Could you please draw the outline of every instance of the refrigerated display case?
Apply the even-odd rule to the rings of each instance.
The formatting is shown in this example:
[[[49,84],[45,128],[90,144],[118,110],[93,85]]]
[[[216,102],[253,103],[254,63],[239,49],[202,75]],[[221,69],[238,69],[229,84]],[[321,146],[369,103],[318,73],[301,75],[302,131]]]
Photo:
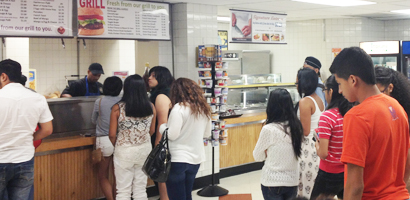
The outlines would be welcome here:
[[[406,71],[405,75],[410,79],[410,47],[410,41],[402,41],[402,66]]]
[[[376,41],[372,42],[360,42],[359,46],[367,53],[371,56],[373,62],[375,67],[379,66],[386,67],[396,70],[400,72],[401,72],[407,76],[407,68],[403,68],[402,65],[402,54],[401,41]]]

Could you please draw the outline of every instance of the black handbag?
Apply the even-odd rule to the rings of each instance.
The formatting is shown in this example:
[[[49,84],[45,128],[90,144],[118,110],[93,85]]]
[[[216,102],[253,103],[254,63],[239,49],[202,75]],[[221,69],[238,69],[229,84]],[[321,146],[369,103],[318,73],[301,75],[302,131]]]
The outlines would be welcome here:
[[[145,174],[151,179],[154,181],[159,182],[166,182],[170,171],[171,165],[171,155],[169,151],[168,144],[168,129],[166,129],[163,134],[161,139],[158,145],[151,151],[144,164],[142,169]]]

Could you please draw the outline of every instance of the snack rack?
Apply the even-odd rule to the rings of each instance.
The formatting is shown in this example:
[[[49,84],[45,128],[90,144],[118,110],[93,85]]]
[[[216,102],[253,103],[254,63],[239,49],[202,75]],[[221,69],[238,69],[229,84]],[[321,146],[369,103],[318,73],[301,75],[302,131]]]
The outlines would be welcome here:
[[[199,77],[198,84],[204,89],[205,97],[210,105],[212,112],[212,132],[210,138],[204,138],[204,144],[207,145],[210,140],[212,147],[212,181],[210,185],[197,192],[198,196],[210,197],[214,197],[227,195],[229,191],[215,184],[214,157],[215,152],[214,148],[220,144],[223,145],[227,145],[228,133],[225,127],[225,121],[219,119],[219,114],[225,112],[226,112],[226,107],[228,88],[225,88],[228,79],[227,70],[228,66],[227,63],[222,62],[222,56],[221,47],[218,45],[200,45],[198,48],[198,73]]]

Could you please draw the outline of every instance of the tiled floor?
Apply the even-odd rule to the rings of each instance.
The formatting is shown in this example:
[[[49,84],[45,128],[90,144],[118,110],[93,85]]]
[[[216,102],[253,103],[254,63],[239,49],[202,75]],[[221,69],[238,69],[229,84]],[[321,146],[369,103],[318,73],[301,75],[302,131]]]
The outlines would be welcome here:
[[[221,184],[219,186],[229,190],[229,194],[252,194],[252,200],[263,200],[263,197],[261,191],[260,181],[261,171],[259,170],[260,171],[256,171],[248,173],[230,177],[226,178],[220,180]],[[201,197],[196,194],[198,190],[196,190],[192,192],[193,200],[217,200],[220,198],[216,197]],[[149,198],[149,200],[156,200],[160,197],[151,197],[153,198]]]

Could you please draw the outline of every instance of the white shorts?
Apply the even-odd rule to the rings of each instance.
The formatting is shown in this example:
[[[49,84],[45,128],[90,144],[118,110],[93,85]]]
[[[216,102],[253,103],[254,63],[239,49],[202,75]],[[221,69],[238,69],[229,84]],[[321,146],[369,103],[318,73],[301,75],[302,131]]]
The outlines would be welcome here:
[[[97,149],[100,148],[104,157],[108,157],[113,155],[114,149],[114,147],[109,139],[109,136],[103,136],[99,137],[96,137],[96,147]]]

